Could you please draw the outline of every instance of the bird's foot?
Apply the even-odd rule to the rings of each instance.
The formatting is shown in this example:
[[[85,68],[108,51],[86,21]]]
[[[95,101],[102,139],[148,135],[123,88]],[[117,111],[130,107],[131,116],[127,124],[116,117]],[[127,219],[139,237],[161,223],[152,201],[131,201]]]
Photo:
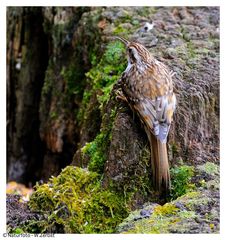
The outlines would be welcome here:
[[[115,91],[116,99],[116,100],[120,100],[128,102],[127,101],[127,100],[125,96],[124,95],[121,90],[117,90]]]

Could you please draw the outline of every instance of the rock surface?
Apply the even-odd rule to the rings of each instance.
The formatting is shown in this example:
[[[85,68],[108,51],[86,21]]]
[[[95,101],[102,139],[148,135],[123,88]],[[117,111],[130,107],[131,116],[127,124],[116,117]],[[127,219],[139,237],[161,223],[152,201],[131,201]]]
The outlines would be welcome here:
[[[118,232],[159,232],[180,232],[179,227],[182,222],[185,227],[181,232],[219,232],[219,188],[215,186],[218,178],[202,171],[202,164],[209,162],[219,163],[219,7],[105,7],[99,8],[47,7],[45,8],[8,8],[8,21],[9,25],[7,55],[8,70],[7,75],[7,92],[8,180],[14,180],[28,184],[40,179],[47,181],[50,176],[59,174],[62,168],[70,164],[101,174],[102,189],[110,189],[125,194],[129,209],[141,209],[135,215],[137,228],[132,217],[118,228]],[[174,83],[178,104],[168,139],[169,158],[171,167],[186,164],[195,166],[199,173],[194,181],[197,185],[193,195],[185,195],[163,207],[155,208],[160,201],[151,187],[151,179],[150,152],[147,139],[139,121],[126,104],[115,99],[116,83],[126,66],[125,47],[117,42],[109,42],[109,36],[123,36],[129,39],[138,41],[146,46],[155,57],[166,64],[175,72]],[[163,221],[157,226],[152,222],[159,218],[157,211],[164,212]],[[27,20],[37,23],[36,33]],[[192,201],[192,210],[185,206]],[[45,48],[44,54],[39,49]],[[210,216],[205,217],[209,211]],[[216,171],[211,167],[211,172]]]
[[[168,141],[168,148],[170,164],[172,166],[182,161],[193,165],[203,163],[207,161],[219,162],[219,28],[218,8],[199,8],[193,7],[161,8],[119,8],[115,7],[100,10],[100,18],[105,23],[102,35],[102,39],[112,35],[121,35],[140,42],[150,49],[153,54],[175,72],[174,83],[178,103]],[[104,135],[104,129],[109,128],[110,134],[109,146],[101,151],[106,160],[104,171],[104,186],[114,185],[125,189],[134,188],[138,194],[136,200],[140,203],[145,201],[144,195],[155,197],[148,186],[151,180],[150,175],[150,166],[147,160],[149,153],[147,139],[138,120],[125,103],[116,102],[112,94],[106,106],[102,108],[100,133]],[[115,117],[110,122],[105,120],[111,113],[109,109],[113,109],[117,106]],[[154,22],[154,28],[146,32],[144,27],[147,22]],[[94,65],[92,69],[96,68],[99,75],[106,65]],[[98,98],[105,93],[98,90],[93,92]],[[85,122],[85,129],[93,119],[89,118]],[[86,154],[80,157],[88,162]],[[140,188],[144,197],[138,197]],[[135,14],[136,18],[131,19]],[[86,17],[90,16],[86,12]],[[88,104],[92,104],[92,99]]]
[[[194,183],[199,186],[195,191],[189,192],[173,201],[169,202],[162,206],[154,203],[146,203],[142,208],[131,213],[118,227],[118,233],[191,233],[219,233],[220,227],[220,213],[219,190],[219,167],[210,163],[208,163],[201,166],[198,166],[195,178],[193,180]],[[208,173],[208,167],[210,166],[217,170],[215,173]],[[206,182],[204,179],[203,175],[205,175]],[[202,180],[200,182],[200,176]]]

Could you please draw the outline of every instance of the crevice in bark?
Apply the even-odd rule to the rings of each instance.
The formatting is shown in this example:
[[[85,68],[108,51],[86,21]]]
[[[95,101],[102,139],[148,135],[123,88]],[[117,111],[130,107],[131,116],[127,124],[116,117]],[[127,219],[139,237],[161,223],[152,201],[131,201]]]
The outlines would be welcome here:
[[[32,184],[39,179],[40,170],[42,166],[42,162],[44,151],[44,147],[39,135],[39,128],[40,124],[39,117],[39,106],[41,94],[41,90],[44,82],[45,71],[48,63],[48,41],[42,25],[43,21],[42,8],[38,7],[32,8],[7,8],[8,43],[7,46],[8,50],[7,63],[8,63],[7,76],[7,181],[16,181],[28,184]]]

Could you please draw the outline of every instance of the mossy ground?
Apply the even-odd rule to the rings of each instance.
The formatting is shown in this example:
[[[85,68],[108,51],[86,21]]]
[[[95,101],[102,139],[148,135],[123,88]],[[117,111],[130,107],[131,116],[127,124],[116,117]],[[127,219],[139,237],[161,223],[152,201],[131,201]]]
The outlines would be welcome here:
[[[181,166],[175,167],[170,169],[171,177],[171,184],[172,184],[171,188],[171,192],[170,199],[175,199],[180,196],[185,194],[195,188],[195,186],[192,182],[191,184],[191,180],[194,175],[194,167],[192,166],[183,165]]]
[[[174,200],[167,203],[162,206],[157,204],[153,205],[150,216],[134,221],[140,214],[138,209],[123,221],[128,214],[129,210],[126,203],[129,199],[124,194],[120,194],[110,190],[104,190],[101,186],[101,177],[98,173],[75,167],[66,167],[58,177],[52,177],[48,183],[36,186],[36,190],[32,196],[29,205],[32,210],[41,212],[48,215],[47,220],[37,221],[33,220],[26,224],[26,228],[20,228],[25,232],[29,231],[34,232],[49,232],[56,228],[68,233],[111,233],[117,230],[122,233],[158,233],[183,232],[188,232],[191,227],[199,228],[196,220],[200,218],[199,207],[210,205],[212,200],[207,194],[200,191],[200,188],[191,187],[191,180],[194,173],[194,168],[187,166],[180,166],[173,170],[174,174],[173,178],[175,182],[179,182],[180,184],[174,184],[175,188],[184,195],[177,197],[178,193],[174,196]],[[217,217],[210,211],[209,215],[205,215],[206,223],[204,230],[211,232],[217,231],[218,227],[214,220]],[[214,174],[216,177],[219,173],[219,168],[211,162],[197,167],[201,172],[204,171],[208,174]],[[204,189],[208,190],[208,184],[206,184]],[[182,173],[187,177],[181,177]]]
[[[132,33],[141,34],[141,38],[145,37],[145,33],[138,33],[141,22],[150,21],[153,14],[159,12],[158,8],[146,7],[134,10],[128,9],[120,9],[116,7],[110,9],[110,14],[106,14],[109,8],[105,9],[105,15],[101,16],[102,8],[94,10],[86,14],[86,19],[83,30],[87,34],[75,35],[75,55],[69,56],[64,50],[68,48],[71,53],[70,43],[74,32],[75,20],[68,22],[59,17],[60,23],[55,22],[61,14],[61,8],[57,8],[53,28],[50,22],[44,22],[45,32],[52,35],[53,55],[49,63],[42,92],[42,99],[40,112],[49,116],[51,121],[55,121],[63,112],[70,112],[73,107],[69,102],[75,103],[79,105],[74,115],[73,121],[77,121],[81,124],[87,117],[87,109],[91,102],[91,97],[95,94],[97,101],[96,107],[100,110],[101,127],[92,141],[86,143],[82,150],[82,154],[89,156],[88,170],[72,167],[65,168],[59,176],[51,178],[47,184],[37,185],[36,190],[29,203],[32,210],[40,211],[48,218],[38,221],[32,220],[22,227],[14,229],[14,233],[29,232],[53,232],[57,231],[71,233],[105,233],[114,232],[117,226],[128,214],[127,201],[139,191],[143,195],[149,193],[149,178],[143,174],[147,169],[149,157],[145,148],[139,162],[140,166],[136,166],[137,174],[128,175],[127,182],[123,182],[123,195],[121,196],[119,189],[115,192],[111,188],[103,189],[101,183],[104,170],[104,165],[107,159],[107,151],[112,135],[112,128],[117,111],[115,106],[110,109],[107,115],[105,110],[111,97],[112,88],[121,75],[126,66],[125,49],[122,43],[117,41],[108,43],[102,55],[103,43],[99,43],[102,33],[98,32],[97,27],[100,20],[110,20],[109,28],[113,27],[109,34],[127,36]],[[211,162],[196,168],[189,166],[179,166],[171,169],[172,181],[172,191],[168,204],[155,206],[150,217],[131,223],[133,227],[124,231],[128,233],[152,233],[185,232],[197,225],[198,217],[204,223],[204,217],[199,215],[200,205],[206,207],[205,217],[206,231],[217,232],[218,228],[215,218],[217,218],[218,212],[213,213],[205,206],[215,204],[211,197],[219,190],[219,167]],[[205,57],[209,60],[217,54],[211,49],[219,47],[219,39],[214,37],[208,37],[208,45],[201,47],[204,38],[199,42],[191,40],[191,30],[181,29],[182,39],[187,42],[174,47],[172,43],[167,51],[170,58],[170,66],[173,62],[189,73],[189,77],[184,76],[183,80],[189,82],[192,76],[200,81],[202,71],[206,73],[207,68],[195,68]],[[168,23],[169,15],[162,15],[156,17],[157,22],[162,21],[153,31],[163,29],[167,33],[157,35],[160,41],[157,47],[152,49],[153,52],[163,52],[168,43],[161,44],[161,38],[170,40],[172,35]],[[176,143],[172,145],[172,155],[181,155],[181,147],[176,145],[183,141],[176,139]],[[56,108],[46,108],[46,100],[54,96]],[[203,102],[198,98],[201,111],[187,111],[193,113],[206,112]],[[87,56],[87,66],[83,69],[82,55],[83,49]],[[196,172],[203,172],[197,183],[191,182],[195,177]],[[208,89],[208,93],[213,93],[208,83],[208,76],[204,76],[204,82]],[[213,113],[217,98],[211,97],[213,103],[210,107]],[[171,25],[179,15],[175,11]],[[198,70],[198,75],[190,74],[194,69]],[[180,105],[189,102],[180,100]],[[197,23],[197,25],[205,18],[201,17]],[[59,84],[59,79],[63,80],[64,85]],[[83,12],[73,15],[74,19]],[[64,55],[62,63],[58,58]],[[196,128],[198,121],[193,120]],[[192,19],[191,10],[188,17]],[[43,124],[49,122],[44,118]],[[208,68],[214,64],[208,63]],[[183,24],[188,27],[191,24]],[[151,31],[150,36],[155,35]],[[199,129],[205,129],[204,125]],[[179,39],[178,34],[175,39]],[[208,131],[208,136],[212,133]],[[106,118],[110,119],[105,122]]]
[[[70,233],[111,233],[127,214],[127,209],[121,196],[116,193],[101,188],[101,182],[100,177],[97,173],[76,167],[69,166],[64,169],[58,177],[52,177],[48,183],[36,186],[36,190],[32,196],[29,205],[32,210],[48,214],[48,219],[43,224],[39,223],[39,232],[47,232],[57,224],[63,229],[63,232]],[[33,221],[30,226],[35,224]]]
[[[194,175],[194,168],[192,169],[193,174],[189,175],[188,172],[192,170],[186,166],[179,167],[176,171],[188,173],[188,179],[184,186],[179,188],[179,192],[186,190],[183,195],[178,196],[177,198],[163,205],[164,206],[153,204],[146,204],[142,210],[146,212],[149,211],[149,216],[142,216],[141,210],[137,210],[131,213],[118,227],[118,232],[123,233],[215,233],[219,232],[219,212],[215,209],[219,207],[218,197],[219,183],[219,167],[218,165],[208,162],[207,163],[199,166],[195,169],[197,176],[196,181],[190,177]],[[200,176],[202,176],[204,172],[209,175],[214,176],[216,181],[213,184],[212,180],[208,181],[205,185],[200,186],[198,181]],[[178,179],[176,179],[174,175],[174,181],[180,182],[181,178],[180,174],[177,174]]]

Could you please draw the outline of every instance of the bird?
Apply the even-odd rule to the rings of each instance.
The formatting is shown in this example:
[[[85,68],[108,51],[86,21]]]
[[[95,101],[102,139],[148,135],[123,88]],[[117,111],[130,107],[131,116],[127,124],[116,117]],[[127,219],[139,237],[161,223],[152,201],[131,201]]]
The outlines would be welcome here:
[[[167,148],[167,137],[176,107],[176,97],[173,91],[173,83],[172,79],[175,73],[168,68],[165,64],[159,61],[151,54],[147,48],[137,41],[130,41],[122,37],[115,36],[114,39],[120,41],[125,44],[128,63],[118,82],[121,89],[117,91],[117,98],[126,101],[133,112],[137,114],[142,124],[147,135],[151,151],[151,165],[154,189],[160,193],[160,196],[167,196],[170,194],[171,184]]]

